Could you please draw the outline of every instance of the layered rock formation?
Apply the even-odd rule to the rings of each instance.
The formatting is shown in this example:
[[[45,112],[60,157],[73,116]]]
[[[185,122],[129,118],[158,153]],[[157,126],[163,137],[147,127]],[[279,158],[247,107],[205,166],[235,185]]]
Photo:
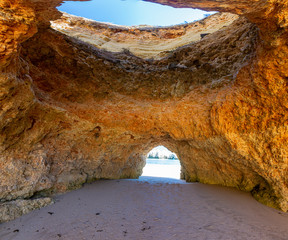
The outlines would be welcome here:
[[[238,15],[223,13],[216,14],[194,23],[164,27],[137,26],[131,27],[120,26],[96,22],[80,17],[78,17],[65,13],[61,18],[51,23],[51,27],[56,30],[90,44],[100,49],[103,49],[110,52],[130,51],[134,55],[143,58],[147,58],[160,59],[169,56],[173,50],[200,40],[203,37],[229,25],[238,18]]]
[[[154,147],[161,144],[176,152],[181,161],[183,178],[187,180],[236,187],[245,191],[251,191],[254,197],[265,204],[288,211],[288,151],[286,141],[288,137],[287,118],[287,52],[287,1],[246,0],[198,1],[167,0],[158,2],[175,6],[198,7],[204,9],[236,13],[241,16],[231,24],[197,41],[168,52],[154,59],[137,57],[129,51],[111,52],[97,48],[91,44],[51,29],[49,21],[59,18],[61,14],[55,8],[61,1],[20,0],[12,2],[5,0],[0,3],[1,48],[0,53],[1,74],[0,79],[0,198],[2,202],[46,195],[79,187],[83,183],[102,178],[134,178],[140,175],[145,162],[145,155]],[[149,36],[147,32],[158,33],[159,29],[150,29],[141,31],[140,36]],[[91,25],[81,22],[77,27],[91,31]],[[130,39],[126,29],[119,29],[120,33]]]

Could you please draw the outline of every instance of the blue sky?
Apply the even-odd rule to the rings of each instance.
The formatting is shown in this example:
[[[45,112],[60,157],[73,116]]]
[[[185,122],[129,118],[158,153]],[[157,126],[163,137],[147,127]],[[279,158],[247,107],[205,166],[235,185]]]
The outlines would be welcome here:
[[[116,24],[129,26],[145,24],[156,26],[166,26],[178,24],[186,22],[190,22],[204,18],[204,16],[207,12],[195,9],[178,9],[158,4],[136,0],[91,0],[93,1],[82,2],[68,1],[58,8],[59,10],[78,16],[80,16],[102,22],[108,22]]]

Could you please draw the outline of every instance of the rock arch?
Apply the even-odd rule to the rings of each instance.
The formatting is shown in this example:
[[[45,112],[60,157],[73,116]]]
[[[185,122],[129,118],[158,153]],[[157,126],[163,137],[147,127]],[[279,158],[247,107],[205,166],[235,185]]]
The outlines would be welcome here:
[[[234,187],[251,192],[256,199],[268,205],[288,211],[288,203],[287,116],[287,0],[215,1],[182,1],[158,0],[154,2],[180,7],[191,7],[235,13],[242,16],[229,26],[205,37],[201,41],[179,48],[161,60],[142,59],[126,52],[116,53],[106,52],[86,43],[62,34],[50,28],[50,20],[58,19],[61,14],[54,8],[62,1],[58,0],[49,1],[23,0],[11,1],[5,0],[0,3],[1,10],[0,61],[1,77],[0,114],[0,200],[5,201],[30,197],[37,193],[45,194],[76,188],[85,182],[103,178],[138,177],[143,153],[156,142],[167,142],[181,159],[185,170],[184,178],[188,180]]]

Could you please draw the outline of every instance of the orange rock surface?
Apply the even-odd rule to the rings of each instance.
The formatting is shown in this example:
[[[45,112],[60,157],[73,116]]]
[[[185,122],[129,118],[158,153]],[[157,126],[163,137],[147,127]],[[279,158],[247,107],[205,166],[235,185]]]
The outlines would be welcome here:
[[[288,98],[287,87],[288,71],[287,0],[237,0],[207,1],[156,0],[160,3],[181,7],[191,7],[239,14],[239,19],[202,39],[171,51],[164,57],[156,60],[138,57],[128,51],[114,52],[99,49],[91,44],[51,29],[49,23],[62,15],[54,8],[62,1],[26,0],[2,0],[0,4],[0,152],[0,198],[3,202],[21,198],[46,195],[79,187],[83,183],[102,178],[113,178],[136,177],[140,175],[148,152],[157,145],[164,145],[177,153],[182,165],[182,177],[187,180],[234,187],[251,192],[257,200],[288,212],[288,148],[286,142],[288,137],[287,116]],[[149,36],[144,30],[142,35]],[[123,35],[126,30],[119,30]]]

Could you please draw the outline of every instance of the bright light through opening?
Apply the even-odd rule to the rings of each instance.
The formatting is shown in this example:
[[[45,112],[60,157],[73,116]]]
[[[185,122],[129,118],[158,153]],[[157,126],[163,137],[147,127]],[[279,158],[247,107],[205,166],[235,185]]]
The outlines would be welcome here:
[[[149,152],[147,156],[146,163],[146,164],[143,170],[142,176],[158,177],[180,179],[180,177],[181,167],[180,162],[176,154],[168,150],[166,147],[162,146],[158,146]]]
[[[107,22],[119,25],[134,26],[139,25],[162,26],[167,26],[179,24],[188,23],[202,19],[209,15],[210,15],[216,12],[206,12],[198,9],[182,8],[175,8],[159,4],[138,0],[94,0],[90,1],[86,1],[82,2],[72,1],[65,2],[62,6],[58,7],[59,10],[67,13],[101,22]]]

